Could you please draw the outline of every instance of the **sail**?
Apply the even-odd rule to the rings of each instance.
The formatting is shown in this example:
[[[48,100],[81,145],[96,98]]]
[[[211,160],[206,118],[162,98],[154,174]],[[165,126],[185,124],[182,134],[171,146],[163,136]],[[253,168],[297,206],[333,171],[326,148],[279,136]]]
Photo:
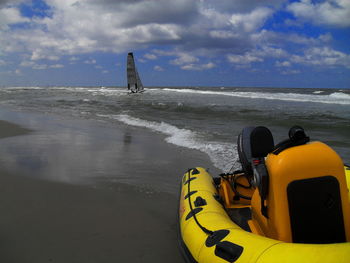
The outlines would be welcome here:
[[[133,93],[141,92],[144,89],[140,78],[138,73],[136,67],[134,60],[133,53],[131,52],[132,53],[128,53],[127,60],[127,74],[128,90]]]

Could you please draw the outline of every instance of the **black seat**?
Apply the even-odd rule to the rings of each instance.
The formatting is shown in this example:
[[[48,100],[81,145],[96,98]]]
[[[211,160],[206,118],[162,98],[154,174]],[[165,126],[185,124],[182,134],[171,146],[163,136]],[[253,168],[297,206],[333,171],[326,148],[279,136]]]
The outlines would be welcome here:
[[[274,140],[271,131],[267,128],[263,126],[261,126],[254,128],[252,132],[250,137],[251,143],[251,153],[253,158],[261,158],[266,157],[268,153],[272,152],[274,148]]]
[[[261,126],[257,127],[250,127],[244,128],[238,138],[238,151],[241,164],[242,164],[242,168],[246,176],[250,183],[256,187],[259,191],[261,199],[261,211],[264,216],[268,218],[267,207],[264,202],[267,198],[269,182],[268,173],[265,163],[264,157],[266,157],[268,153],[272,152],[274,148],[274,142],[272,134],[268,128]]]
[[[253,176],[252,162],[253,158],[261,158],[266,157],[268,153],[272,152],[274,148],[274,142],[272,134],[268,128],[261,126],[257,127],[246,127],[242,130],[241,134],[239,134],[237,143],[239,159],[241,163],[244,172],[248,178]]]
[[[251,150],[250,136],[255,127],[244,127],[242,131],[238,136],[237,144],[237,148],[240,164],[241,162],[242,169],[246,175],[247,176],[249,177],[253,176],[253,172],[251,164],[252,159]]]

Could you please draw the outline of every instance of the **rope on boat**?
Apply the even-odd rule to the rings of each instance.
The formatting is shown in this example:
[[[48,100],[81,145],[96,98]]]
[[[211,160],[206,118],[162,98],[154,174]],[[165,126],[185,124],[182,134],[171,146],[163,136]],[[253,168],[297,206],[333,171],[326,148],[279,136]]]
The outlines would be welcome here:
[[[191,201],[191,195],[188,196],[188,197],[190,209],[194,219],[199,228],[206,234],[210,236],[214,234],[214,231],[212,231],[206,228],[202,225],[199,222],[197,218],[195,213],[193,213],[193,209]],[[192,173],[190,173],[192,169],[188,169],[188,193],[190,193],[190,187],[191,177],[190,179],[191,174]]]

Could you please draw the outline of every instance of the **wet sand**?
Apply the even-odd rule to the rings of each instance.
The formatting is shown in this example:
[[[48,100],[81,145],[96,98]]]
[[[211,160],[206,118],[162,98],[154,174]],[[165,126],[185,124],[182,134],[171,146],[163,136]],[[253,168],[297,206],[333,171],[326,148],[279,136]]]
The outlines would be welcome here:
[[[61,146],[66,151],[60,151],[58,145],[65,141],[54,141],[53,138],[59,138],[59,133],[66,132],[67,122],[64,129],[55,132],[55,136],[51,136],[49,130],[42,132],[28,129],[6,121],[0,121],[0,145],[3,149],[0,153],[0,241],[1,250],[0,262],[36,262],[86,262],[184,262],[178,247],[177,232],[177,195],[179,179],[187,167],[194,163],[209,164],[209,159],[204,155],[197,152],[169,145],[159,136],[128,128],[126,133],[123,127],[113,127],[113,137],[121,142],[113,146],[103,157],[109,156],[111,151],[122,148],[120,153],[116,153],[117,160],[109,160],[118,163],[118,171],[107,163],[103,163],[108,171],[102,177],[95,166],[82,167],[85,162],[76,160],[87,158],[84,154],[103,142],[92,136],[77,140],[85,142],[82,145],[68,140],[77,136],[62,136],[67,142]],[[39,165],[35,165],[36,159],[40,159],[55,152],[53,158],[47,158],[43,163],[47,166],[56,161],[63,165],[71,159],[75,165],[72,169],[58,171],[67,174],[78,169],[78,173],[86,173],[88,169],[94,169],[85,177],[94,179],[95,183],[79,184],[52,179],[49,173],[56,173],[57,166],[53,166],[49,169],[44,169]],[[153,184],[170,185],[173,189],[168,193],[135,185],[129,180],[129,184],[122,183],[118,176],[131,170],[136,180],[149,181]],[[102,129],[105,133],[101,135],[101,130],[95,133],[108,142],[110,139],[108,129]],[[123,162],[123,152],[133,156],[135,165],[130,161]],[[85,133],[76,126],[69,128],[70,132],[81,134]],[[48,177],[33,176],[41,171]],[[86,145],[94,140],[99,142],[88,147]],[[48,150],[52,141],[55,145],[54,150]],[[26,152],[29,148],[38,147],[38,150]],[[45,126],[52,127],[52,123],[45,122]],[[155,160],[147,162],[147,157]],[[117,179],[113,180],[112,171]],[[102,153],[96,148],[96,154]]]
[[[31,132],[31,130],[29,129],[24,128],[16,124],[2,120],[0,120],[0,138],[10,137],[14,136],[27,134]]]
[[[21,176],[9,173],[0,166],[0,243],[1,249],[0,262],[137,262],[183,262],[177,246],[176,227],[176,211],[177,201],[175,196],[168,194],[152,192],[144,192],[134,186],[113,183],[113,187],[96,187],[82,186],[31,178],[27,176]],[[0,121],[0,137],[6,137],[14,135],[26,134],[29,130],[8,122]]]
[[[183,262],[177,247],[175,216],[176,199],[170,196],[160,198],[155,194],[146,196],[131,187],[124,186],[122,190],[94,189],[82,186],[78,186],[14,176],[1,171],[0,182],[0,205],[1,209],[0,224],[0,242],[2,250],[0,257],[0,262],[163,262]]]

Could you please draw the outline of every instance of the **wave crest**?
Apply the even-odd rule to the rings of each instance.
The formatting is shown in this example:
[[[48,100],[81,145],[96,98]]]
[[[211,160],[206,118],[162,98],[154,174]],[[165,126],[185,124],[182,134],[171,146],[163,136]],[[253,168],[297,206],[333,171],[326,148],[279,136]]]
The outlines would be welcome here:
[[[223,171],[229,171],[233,165],[237,168],[238,164],[234,161],[237,159],[236,146],[233,144],[215,141],[206,141],[200,138],[199,134],[188,129],[180,128],[165,122],[150,121],[138,118],[136,118],[126,114],[120,114],[116,115],[99,115],[102,117],[115,119],[116,120],[132,126],[146,128],[166,135],[166,142],[179,146],[200,151],[208,155],[215,167],[216,167]]]
[[[350,95],[345,93],[339,92],[335,92],[328,95],[322,95],[319,93],[314,92],[314,94],[288,93],[286,93],[278,92],[280,93],[264,92],[225,91],[200,90],[188,89],[176,89],[164,88],[163,91],[170,92],[187,93],[207,95],[213,95],[226,96],[246,98],[253,99],[258,99],[279,100],[284,101],[305,102],[320,103],[333,104],[350,105]]]

